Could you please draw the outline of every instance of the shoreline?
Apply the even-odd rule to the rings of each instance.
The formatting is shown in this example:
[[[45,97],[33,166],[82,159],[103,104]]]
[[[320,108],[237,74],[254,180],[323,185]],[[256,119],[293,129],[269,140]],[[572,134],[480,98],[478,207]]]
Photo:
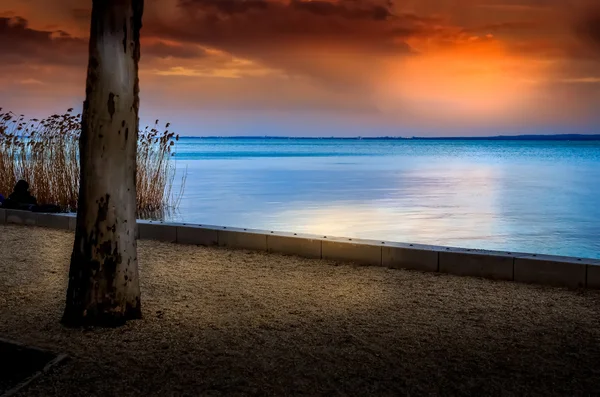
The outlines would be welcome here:
[[[290,255],[312,259],[332,260],[363,265],[449,274],[560,287],[600,289],[600,259],[596,259],[472,249],[328,236],[204,225],[137,220],[137,239],[150,240],[189,245],[216,246]],[[71,231],[75,230],[75,214],[49,214],[1,209],[0,214],[0,224],[11,224],[35,226]]]

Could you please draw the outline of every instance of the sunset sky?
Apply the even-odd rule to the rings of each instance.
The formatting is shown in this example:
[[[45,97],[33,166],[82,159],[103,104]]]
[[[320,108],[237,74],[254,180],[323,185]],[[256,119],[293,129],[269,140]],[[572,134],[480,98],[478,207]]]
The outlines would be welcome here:
[[[600,133],[600,9],[598,0],[201,0],[147,0],[142,33],[141,88],[141,115],[143,123],[156,118],[170,122],[182,135],[209,135],[376,136],[387,135],[410,136],[488,135],[534,133]],[[84,97],[91,1],[73,0],[4,0],[0,1],[0,107],[38,118],[70,107],[80,108]]]

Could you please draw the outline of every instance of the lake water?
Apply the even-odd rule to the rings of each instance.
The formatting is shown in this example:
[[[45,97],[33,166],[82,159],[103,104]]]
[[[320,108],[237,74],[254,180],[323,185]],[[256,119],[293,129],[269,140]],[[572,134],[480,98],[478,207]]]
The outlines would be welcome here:
[[[488,249],[600,258],[600,142],[496,141],[347,140],[327,139],[258,139],[182,138],[176,146],[177,182],[183,171],[187,169],[187,179],[179,210],[169,220],[213,225],[311,233],[315,234]]]

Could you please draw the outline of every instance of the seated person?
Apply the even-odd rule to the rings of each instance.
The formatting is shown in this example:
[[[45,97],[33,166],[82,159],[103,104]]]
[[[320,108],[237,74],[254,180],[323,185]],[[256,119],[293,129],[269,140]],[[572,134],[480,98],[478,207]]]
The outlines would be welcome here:
[[[29,184],[24,180],[19,180],[15,186],[13,191],[5,201],[3,204],[3,208],[15,209],[30,210],[37,205],[36,199],[29,191]]]

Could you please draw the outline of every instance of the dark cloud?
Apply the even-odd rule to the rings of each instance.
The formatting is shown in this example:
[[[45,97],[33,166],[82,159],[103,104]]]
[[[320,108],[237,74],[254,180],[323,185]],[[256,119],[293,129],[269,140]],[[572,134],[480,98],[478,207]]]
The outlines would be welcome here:
[[[172,44],[162,41],[157,41],[159,42],[147,43],[142,46],[143,54],[145,56],[160,58],[198,59],[206,57],[207,55],[206,51],[200,47],[192,44]]]
[[[226,14],[235,14],[244,13],[255,9],[262,10],[269,8],[270,4],[267,0],[224,0],[181,0],[180,5],[187,9],[198,9],[211,10]]]
[[[270,0],[180,0],[180,6],[187,9],[215,11],[227,15],[239,14],[257,11],[266,11],[281,10],[285,8],[311,13],[317,15],[328,17],[339,17],[351,19],[365,19],[384,20],[392,15],[390,8],[392,5],[392,1],[379,2],[362,0],[342,0],[338,2],[332,2],[324,0],[290,0],[288,4],[276,1]]]
[[[80,64],[83,60],[81,55],[85,50],[87,41],[82,39],[73,37],[63,30],[53,31],[36,30],[29,27],[27,20],[19,16],[10,18],[0,17],[0,50],[4,64],[16,64],[34,61],[41,61],[45,63],[62,65],[69,64]]]
[[[597,55],[600,55],[600,6],[593,6],[595,7],[590,7],[575,17],[574,29],[578,37],[595,50]]]
[[[30,28],[27,20],[21,17],[0,17],[0,49],[3,64],[10,64],[41,63],[48,65],[57,65],[85,67],[87,57],[88,39],[75,37],[63,30],[45,31]],[[198,59],[205,57],[206,53],[203,49],[193,44],[170,43],[158,40],[143,45],[143,58],[165,58]]]
[[[295,0],[284,2],[269,0],[224,1],[220,0],[179,0],[179,7],[183,11],[185,23],[174,26],[169,26],[149,23],[146,25],[151,33],[159,36],[165,34],[177,39],[199,42],[210,45],[220,45],[228,47],[253,47],[280,48],[284,45],[293,45],[319,39],[324,44],[340,44],[346,47],[362,48],[363,52],[374,53],[385,47],[385,51],[393,51],[395,46],[390,44],[397,44],[397,50],[403,51],[407,48],[397,41],[400,32],[407,34],[419,30],[424,22],[413,16],[409,17],[393,15],[390,1],[383,2],[371,0],[341,0],[334,3],[322,0],[305,1]]]
[[[145,37],[216,48],[242,58],[249,59],[271,68],[282,70],[291,75],[311,78],[338,89],[350,90],[359,87],[375,76],[374,65],[384,57],[412,54],[411,48],[402,39],[427,30],[433,22],[433,18],[421,18],[413,14],[394,14],[391,1],[376,0],[340,0],[336,2],[321,0],[306,1],[296,0],[177,0],[179,14],[171,13],[169,18],[163,18],[159,15],[149,15],[145,21],[143,33]]]
[[[91,19],[91,8],[76,8],[71,10],[71,13],[74,19],[80,22],[90,23]]]
[[[363,19],[384,20],[392,16],[390,8],[393,3],[381,4],[376,4],[368,2],[354,1],[342,1],[338,3],[334,3],[326,1],[311,1],[293,0],[290,4],[293,8],[306,11],[318,15],[328,17],[340,17],[350,19]]]

